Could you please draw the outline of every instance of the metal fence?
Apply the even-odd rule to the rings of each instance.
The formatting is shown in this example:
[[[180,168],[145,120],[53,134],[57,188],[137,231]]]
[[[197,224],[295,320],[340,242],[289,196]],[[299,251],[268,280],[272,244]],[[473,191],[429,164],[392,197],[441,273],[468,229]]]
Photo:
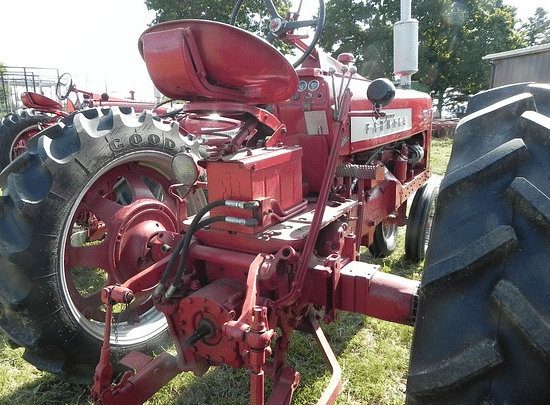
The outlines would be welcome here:
[[[21,93],[30,91],[42,94],[48,97],[55,99],[55,89],[59,76],[59,70],[55,68],[21,67],[5,66],[3,70],[0,70],[0,115],[3,116],[22,107],[21,98]]]

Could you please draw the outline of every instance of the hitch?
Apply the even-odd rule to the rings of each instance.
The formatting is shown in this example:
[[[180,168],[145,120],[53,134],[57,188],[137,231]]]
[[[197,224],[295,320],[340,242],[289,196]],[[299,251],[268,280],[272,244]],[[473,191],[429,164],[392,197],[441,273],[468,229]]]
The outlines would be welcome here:
[[[134,297],[132,291],[122,286],[108,286],[101,290],[101,299],[106,305],[105,327],[99,362],[96,367],[90,396],[96,405],[140,404],[146,401],[180,372],[177,366],[177,359],[165,352],[154,359],[144,353],[132,352],[121,359],[119,363],[129,368],[123,375],[119,383],[111,386],[113,377],[113,367],[111,363],[111,351],[110,340],[113,305],[117,303],[130,304]]]

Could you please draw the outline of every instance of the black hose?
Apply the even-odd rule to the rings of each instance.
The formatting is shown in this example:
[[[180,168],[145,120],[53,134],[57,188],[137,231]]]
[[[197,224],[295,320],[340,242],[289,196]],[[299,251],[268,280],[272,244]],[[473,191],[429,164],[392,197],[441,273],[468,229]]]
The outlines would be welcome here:
[[[217,216],[208,218],[198,223],[192,230],[190,229],[186,234],[183,240],[183,247],[178,268],[178,269],[171,286],[166,294],[167,298],[170,298],[171,292],[177,287],[180,282],[183,275],[185,269],[185,265],[189,251],[189,247],[193,234],[198,230],[215,222],[223,222],[226,220],[226,216]]]
[[[181,253],[188,235],[192,235],[196,230],[197,226],[204,215],[214,208],[220,206],[225,205],[225,200],[218,200],[208,204],[198,211],[190,225],[185,237],[181,239],[174,249],[169,261],[157,288],[155,291],[155,295],[160,295],[161,291],[166,284],[173,270],[176,259]],[[192,236],[189,236],[189,243]]]

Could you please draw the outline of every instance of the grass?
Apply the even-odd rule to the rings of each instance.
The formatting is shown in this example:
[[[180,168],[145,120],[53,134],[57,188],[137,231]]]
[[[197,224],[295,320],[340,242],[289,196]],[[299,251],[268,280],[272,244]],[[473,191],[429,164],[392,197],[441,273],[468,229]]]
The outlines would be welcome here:
[[[398,325],[356,314],[342,313],[336,323],[322,326],[342,368],[343,389],[336,403],[342,405],[400,405],[404,403],[409,351],[413,329],[403,325]],[[60,381],[53,375],[39,371],[22,359],[23,348],[11,348],[0,331],[0,404],[41,405],[61,404],[66,405],[89,404],[87,387]],[[209,404],[248,405],[249,381],[247,371],[231,369],[227,367],[217,367],[210,370],[205,376],[198,378],[189,373],[180,374],[148,401],[147,405],[204,405]],[[301,374],[301,382],[293,398],[293,404],[315,403],[331,377],[313,339],[296,331],[288,357],[289,361]],[[424,264],[414,264],[404,259],[404,228],[401,232],[396,250],[389,258],[373,259],[367,251],[363,252],[362,259],[380,265],[382,270],[414,279],[420,279]],[[435,139],[432,145],[431,159],[434,174],[443,176],[450,153],[451,139]]]
[[[442,176],[445,174],[446,167],[450,157],[452,144],[452,139],[448,138],[440,138],[432,140],[430,157],[431,165],[434,174]]]

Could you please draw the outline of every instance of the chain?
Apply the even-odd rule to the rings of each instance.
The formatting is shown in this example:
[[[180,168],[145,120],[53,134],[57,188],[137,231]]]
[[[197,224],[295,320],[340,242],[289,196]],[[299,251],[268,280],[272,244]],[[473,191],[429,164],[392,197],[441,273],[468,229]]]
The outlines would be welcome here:
[[[115,344],[118,343],[118,326],[120,322],[114,319],[120,318],[121,318],[121,314],[128,310],[130,306],[130,304],[126,303],[128,304],[124,304],[124,310],[119,313],[117,318],[113,315],[113,331],[115,338]]]
[[[118,326],[119,322],[115,321],[114,324],[114,329],[115,343],[118,343]],[[114,320],[114,317],[113,318]]]

